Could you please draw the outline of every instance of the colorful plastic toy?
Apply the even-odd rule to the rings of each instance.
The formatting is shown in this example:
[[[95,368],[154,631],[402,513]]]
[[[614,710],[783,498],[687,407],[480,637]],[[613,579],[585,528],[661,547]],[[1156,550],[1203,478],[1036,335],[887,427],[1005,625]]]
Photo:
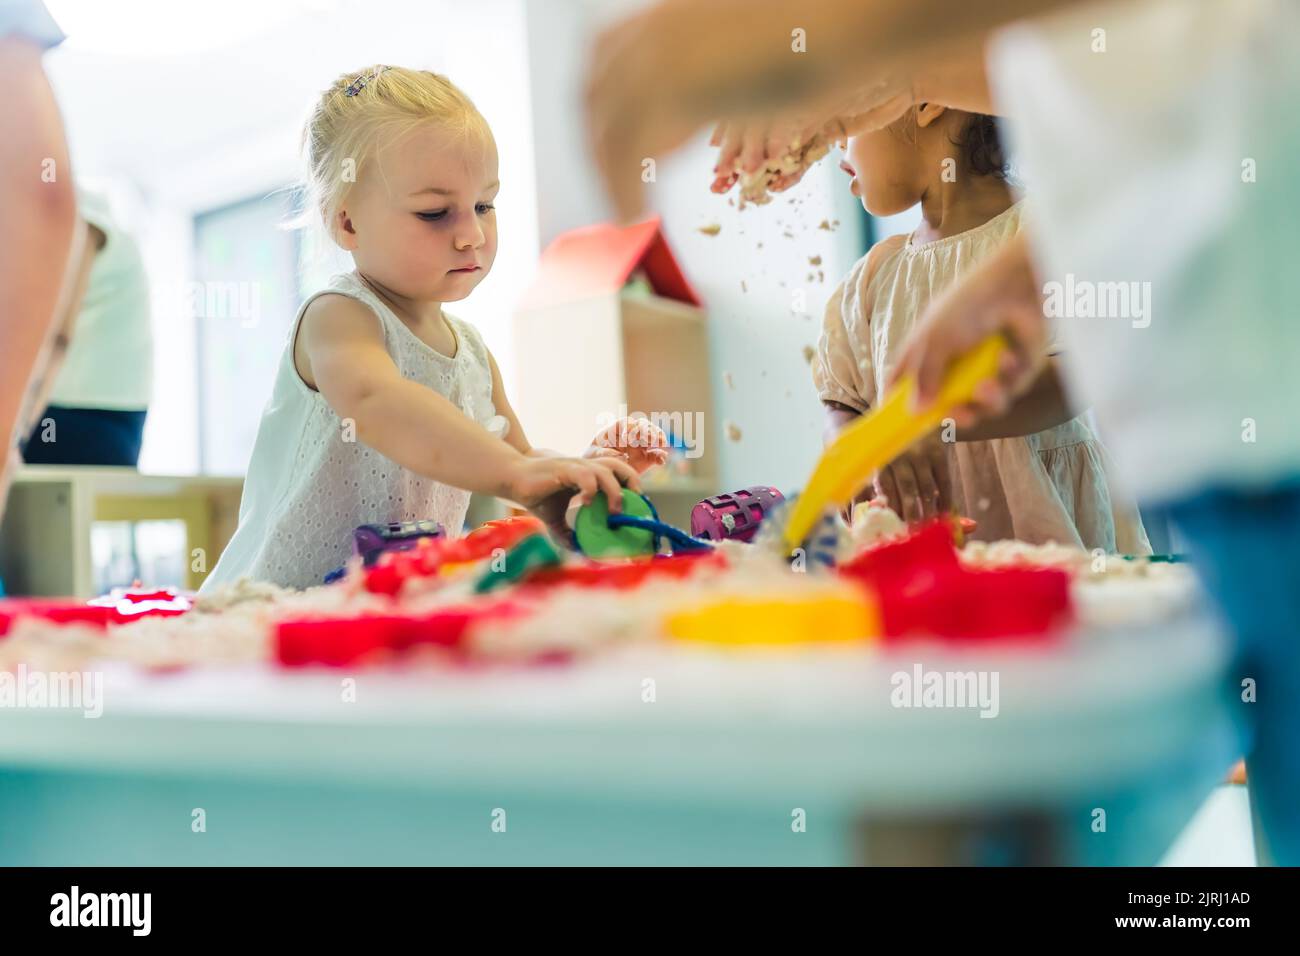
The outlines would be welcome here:
[[[928,408],[914,413],[910,407],[916,385],[911,377],[904,379],[875,411],[863,416],[843,431],[835,441],[825,449],[785,525],[782,543],[787,553],[800,546],[827,507],[845,505],[873,473],[890,462],[917,440],[937,427],[953,408],[969,400],[980,383],[995,376],[1006,342],[995,333],[959,359],[948,370],[936,400]]]
[[[784,543],[784,530],[798,501],[797,496],[777,504],[760,527],[754,540],[757,547],[773,548],[788,556],[792,568],[801,571],[816,570],[833,567],[852,546],[850,532],[833,512],[824,511],[797,548],[786,550]]]
[[[544,531],[544,524],[536,517],[525,515],[489,521],[460,538],[426,538],[416,543],[415,547],[407,551],[393,552],[381,556],[374,565],[365,571],[365,588],[372,593],[396,595],[406,580],[437,575],[447,568],[479,561],[491,556],[496,549],[507,550],[526,537]]]
[[[186,613],[193,604],[187,596],[172,588],[147,590],[136,586],[131,588],[116,588],[107,595],[87,602],[70,599],[36,598],[9,598],[0,600],[0,637],[4,636],[21,617],[36,618],[57,624],[82,624],[102,628],[125,624],[143,617],[156,616],[173,616]]]
[[[803,543],[804,569],[833,568],[849,546],[849,532],[837,516],[825,511]]]
[[[471,629],[476,623],[519,616],[529,613],[529,607],[516,601],[502,600],[470,606],[444,608],[422,616],[378,615],[348,618],[312,618],[282,621],[276,627],[276,656],[280,664],[287,667],[318,665],[338,667],[381,662],[423,645],[442,648],[454,653],[462,652]]]
[[[879,634],[878,616],[868,596],[851,588],[829,588],[817,595],[730,595],[710,603],[669,613],[664,622],[665,630],[673,639],[736,646],[859,642],[866,643]]]
[[[523,539],[507,552],[502,560],[500,569],[491,566],[475,585],[475,593],[485,593],[500,587],[520,581],[539,568],[560,565],[561,559],[560,554],[545,534],[537,533]]]
[[[582,553],[594,558],[648,556],[658,551],[654,531],[634,526],[612,526],[607,497],[600,492],[590,502],[579,509],[574,522],[574,537],[576,545]],[[623,516],[658,521],[658,515],[652,503],[642,495],[625,488],[622,492]]]
[[[984,570],[960,569],[941,573],[881,600],[887,634],[927,633],[952,640],[968,642],[1025,641],[1047,641],[1059,635],[1073,617],[1068,572],[1053,568],[1007,568]]]
[[[958,547],[964,546],[967,537],[977,529],[978,523],[974,519],[952,513],[948,518],[952,527],[954,544]]]
[[[659,555],[641,559],[613,562],[586,561],[539,569],[528,576],[521,586],[521,591],[539,590],[561,585],[622,590],[634,590],[651,578],[683,579],[710,569],[721,570],[729,565],[723,553],[710,550],[671,555]]]
[[[19,619],[29,617],[37,618],[57,624],[80,623],[103,628],[118,621],[117,610],[112,607],[94,606],[71,600],[24,598],[8,598],[0,601],[0,636],[5,636]]]
[[[370,524],[357,527],[353,534],[354,552],[362,558],[365,566],[370,568],[383,554],[411,550],[424,540],[445,538],[445,532],[439,523],[432,521],[416,521],[384,524]]]
[[[174,588],[145,589],[137,582],[131,588],[113,588],[109,594],[90,600],[89,605],[111,607],[117,611],[119,618],[126,620],[147,616],[175,616],[188,612],[194,604],[187,595]]]
[[[656,510],[649,499],[625,487],[622,491],[623,509],[622,514],[610,515],[606,496],[599,492],[592,501],[578,510],[574,523],[574,541],[579,551],[592,558],[619,558],[651,556],[657,553],[662,539],[666,538],[677,548],[683,550],[703,550],[712,547],[708,542],[693,538],[660,520]]]
[[[913,636],[930,636],[966,642],[1050,640],[1074,617],[1068,572],[1050,568],[969,569],[961,564],[953,543],[953,525],[941,517],[910,534],[866,550],[838,567],[838,574],[866,586],[878,602],[883,635],[890,640]]]
[[[959,559],[953,543],[951,527],[944,519],[934,519],[902,537],[892,539],[864,550],[850,560],[839,565],[839,573],[867,582],[903,580],[922,572],[959,567]]]
[[[785,500],[779,489],[768,486],[754,486],[738,491],[706,498],[695,505],[691,513],[691,534],[696,537],[712,540],[726,540],[752,541],[760,524],[771,512],[773,508]]]

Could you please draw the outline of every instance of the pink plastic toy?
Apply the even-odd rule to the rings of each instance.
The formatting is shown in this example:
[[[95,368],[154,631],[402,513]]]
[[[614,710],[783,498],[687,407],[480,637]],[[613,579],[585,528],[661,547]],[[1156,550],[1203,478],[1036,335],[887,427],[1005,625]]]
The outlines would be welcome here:
[[[774,507],[786,499],[778,489],[768,486],[755,486],[734,492],[706,498],[695,505],[691,514],[691,535],[711,540],[736,540],[748,542],[752,540],[760,524],[771,512]]]

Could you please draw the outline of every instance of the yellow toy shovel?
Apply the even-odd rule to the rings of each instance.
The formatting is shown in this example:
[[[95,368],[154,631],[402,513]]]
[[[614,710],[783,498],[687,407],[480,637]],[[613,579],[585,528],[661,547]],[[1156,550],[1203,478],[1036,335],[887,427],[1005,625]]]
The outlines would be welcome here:
[[[917,384],[911,375],[904,377],[880,406],[846,428],[832,444],[825,449],[805,487],[794,503],[783,533],[783,545],[788,553],[799,547],[814,527],[827,507],[845,505],[875,472],[889,463],[917,440],[937,427],[953,408],[969,401],[980,383],[996,376],[1000,358],[1007,344],[1001,334],[994,334],[953,362],[946,373],[937,398],[930,406],[916,413],[908,408]]]

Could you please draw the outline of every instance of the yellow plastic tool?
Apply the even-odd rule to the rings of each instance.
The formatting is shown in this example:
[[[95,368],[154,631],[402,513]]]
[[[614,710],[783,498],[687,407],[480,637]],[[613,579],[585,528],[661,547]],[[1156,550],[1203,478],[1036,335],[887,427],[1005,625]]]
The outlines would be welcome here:
[[[917,440],[936,428],[953,408],[969,401],[980,383],[996,376],[1001,355],[1008,345],[1000,334],[994,334],[952,363],[945,376],[936,400],[921,412],[912,412],[909,406],[917,384],[912,376],[905,377],[879,407],[852,424],[824,451],[805,487],[794,503],[783,533],[783,543],[787,552],[799,547],[829,506],[843,506],[874,473],[898,456]]]
[[[666,616],[663,623],[666,633],[675,640],[741,647],[776,647],[801,644],[866,644],[875,640],[880,631],[878,610],[862,589],[850,586],[830,588],[810,593],[793,593],[785,595],[725,594],[703,604],[677,609]]]

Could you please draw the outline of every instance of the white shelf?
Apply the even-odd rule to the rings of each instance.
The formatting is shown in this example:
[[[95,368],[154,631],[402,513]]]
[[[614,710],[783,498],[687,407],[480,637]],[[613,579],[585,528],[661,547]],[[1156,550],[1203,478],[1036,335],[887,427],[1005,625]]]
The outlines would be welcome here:
[[[186,585],[195,589],[213,566],[236,526],[243,482],[241,477],[154,475],[128,468],[25,466],[16,473],[0,528],[0,574],[10,595],[93,597],[93,565],[90,547],[91,527],[96,521],[177,520],[186,523],[186,568],[192,567],[189,554],[196,547],[206,551],[206,571],[190,573]]]

